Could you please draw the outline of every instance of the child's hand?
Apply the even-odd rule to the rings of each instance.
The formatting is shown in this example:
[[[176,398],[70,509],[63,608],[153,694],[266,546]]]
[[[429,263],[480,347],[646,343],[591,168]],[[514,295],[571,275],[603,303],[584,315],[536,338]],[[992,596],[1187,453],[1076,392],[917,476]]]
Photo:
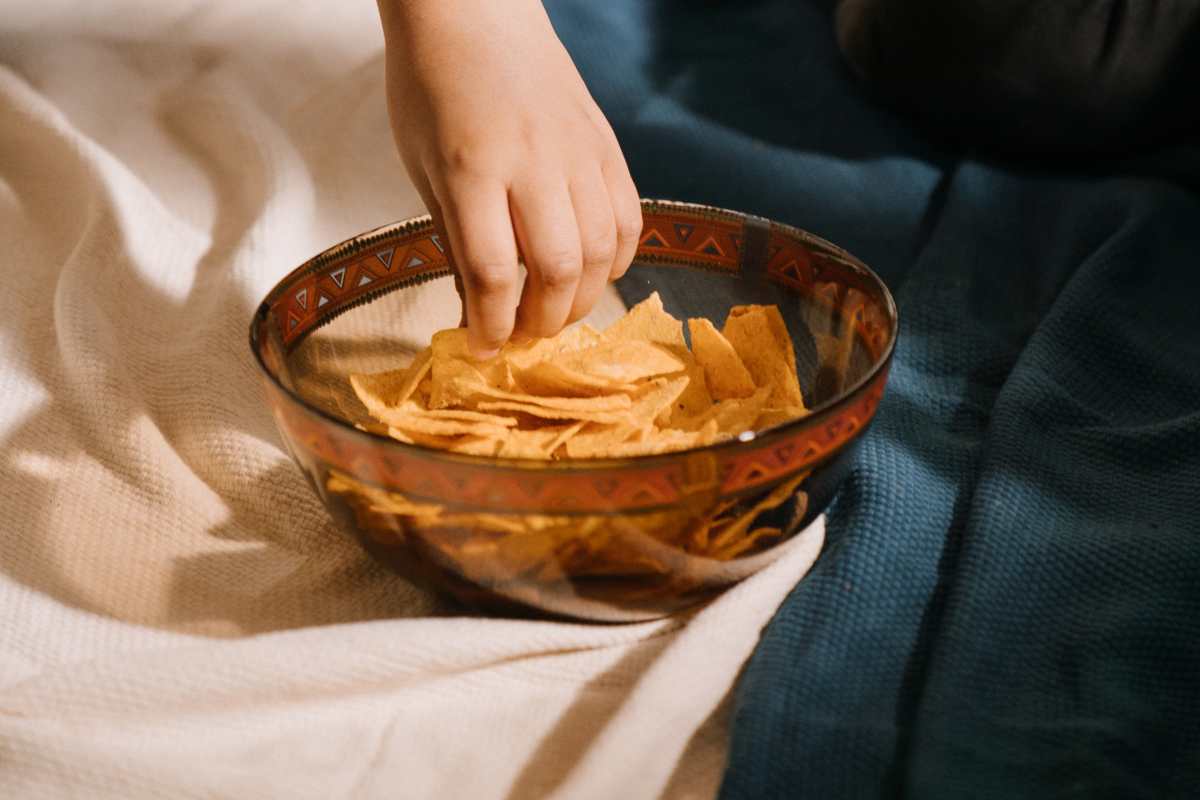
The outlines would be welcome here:
[[[638,196],[615,137],[554,32],[539,0],[378,0],[387,41],[387,84],[395,141],[409,173],[439,226],[448,236],[465,291],[465,309],[471,347],[481,358],[493,353],[511,336],[549,336],[589,311],[609,282],[624,273],[633,258],[642,226]],[[518,301],[518,251],[530,274]]]

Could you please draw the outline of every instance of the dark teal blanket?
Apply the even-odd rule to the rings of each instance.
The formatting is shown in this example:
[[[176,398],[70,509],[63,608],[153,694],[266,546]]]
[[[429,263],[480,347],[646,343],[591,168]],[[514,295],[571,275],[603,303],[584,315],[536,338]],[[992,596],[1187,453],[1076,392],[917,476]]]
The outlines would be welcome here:
[[[1200,148],[1185,147],[1126,161],[1065,167],[1001,162],[938,148],[902,120],[872,105],[839,63],[824,3],[795,0],[736,3],[559,0],[550,4],[554,22],[616,130],[642,194],[734,207],[798,225],[843,245],[872,265],[890,284],[901,308],[901,337],[887,397],[829,514],[829,548],[771,621],[738,686],[724,797],[1155,798],[1200,796],[1200,192]]]

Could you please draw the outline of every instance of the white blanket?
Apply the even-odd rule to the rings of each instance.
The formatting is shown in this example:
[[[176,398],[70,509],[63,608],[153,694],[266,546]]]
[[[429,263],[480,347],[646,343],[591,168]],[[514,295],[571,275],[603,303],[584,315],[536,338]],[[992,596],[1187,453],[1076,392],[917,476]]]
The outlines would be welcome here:
[[[0,730],[0,797],[473,797],[712,796],[724,766],[729,689],[775,608],[816,557],[824,537],[819,522],[791,544],[785,557],[694,616],[610,627],[447,616],[436,600],[375,565],[332,523],[280,446],[245,339],[251,309],[280,276],[306,257],[356,232],[422,211],[393,150],[383,100],[381,38],[371,0],[246,2],[39,0],[7,4],[0,22]],[[457,310],[431,309],[453,324]]]

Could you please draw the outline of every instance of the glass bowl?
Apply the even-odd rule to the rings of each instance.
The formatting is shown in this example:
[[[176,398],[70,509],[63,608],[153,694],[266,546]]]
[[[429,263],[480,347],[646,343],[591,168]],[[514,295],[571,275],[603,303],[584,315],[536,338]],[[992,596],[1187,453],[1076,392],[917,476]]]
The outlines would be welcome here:
[[[355,426],[370,421],[348,383],[348,374],[398,368],[425,346],[435,331],[457,320],[458,304],[446,251],[427,216],[386,226],[334,246],[294,270],[267,295],[251,322],[250,345],[263,372],[267,401],[290,453],[333,516],[368,552],[408,578],[450,594],[471,608],[515,615],[540,614],[611,623],[656,618],[704,601],[776,560],[796,534],[824,509],[846,471],[850,450],[868,426],[882,397],[897,331],[897,312],[889,291],[874,273],[845,251],[804,231],[747,214],[679,202],[643,201],[644,227],[635,263],[591,321],[599,328],[656,289],[669,312],[680,318],[705,316],[720,328],[731,305],[754,303],[778,304],[791,336],[809,415],[715,445],[665,454],[616,459],[549,461],[468,456],[406,444]]]

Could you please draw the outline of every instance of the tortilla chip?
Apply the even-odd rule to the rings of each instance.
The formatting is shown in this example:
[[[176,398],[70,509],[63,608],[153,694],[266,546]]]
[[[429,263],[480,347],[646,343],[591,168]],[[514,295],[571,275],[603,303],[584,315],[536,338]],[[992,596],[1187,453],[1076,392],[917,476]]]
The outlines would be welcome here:
[[[463,360],[473,360],[468,346],[468,333],[466,328],[447,328],[434,333],[431,339],[430,348],[436,361],[444,361],[452,359]]]
[[[708,389],[714,399],[747,398],[754,394],[756,386],[753,379],[735,350],[726,338],[706,318],[690,318],[688,324],[695,361],[704,369]]]
[[[458,437],[445,448],[451,451],[467,455],[494,457],[499,456],[504,441],[503,437],[469,435]]]
[[[615,446],[632,440],[645,431],[645,427],[630,420],[613,424],[602,425],[590,424],[567,441],[565,446],[567,457],[575,459],[603,457]]]
[[[365,423],[354,422],[354,427],[359,430],[365,432],[382,435],[388,435],[388,429],[386,425],[373,421],[369,421]]]
[[[561,364],[563,368],[597,378],[621,383],[630,384],[640,380],[683,370],[685,366],[683,361],[664,347],[649,341],[613,341],[581,350],[563,357]]]
[[[707,387],[707,382],[703,368],[694,361],[690,361],[685,375],[689,382],[684,390],[676,400],[674,405],[663,421],[669,428],[687,428],[687,421],[704,413],[712,406],[713,400]]]
[[[721,432],[734,436],[748,430],[755,430],[758,422],[771,395],[771,387],[764,387],[757,390],[751,397],[744,399],[729,399],[723,400],[710,407],[706,412],[688,421],[690,428],[697,429],[710,422],[714,423]]]
[[[366,430],[385,429],[399,441],[480,456],[547,459],[622,457],[668,452],[706,445],[804,413],[791,346],[782,318],[774,307],[740,306],[731,310],[724,335],[702,318],[688,321],[695,352],[686,347],[681,322],[667,314],[656,292],[601,334],[586,325],[574,326],[551,338],[503,346],[497,356],[481,361],[471,358],[465,329],[440,330],[408,369],[351,377],[352,385],[375,421]],[[704,536],[706,544],[725,534],[737,521],[716,521]]]
[[[407,414],[399,410],[389,410],[381,418],[391,428],[406,432],[411,436],[414,432],[436,436],[454,436],[467,435],[498,438],[509,433],[507,426],[484,422],[434,418],[415,414]]]
[[[621,422],[627,419],[629,415],[627,411],[592,410],[584,408],[556,408],[511,400],[480,401],[478,408],[484,411],[511,411],[520,412],[544,420],[562,420],[585,421],[612,424]]]
[[[669,413],[689,386],[691,378],[682,375],[674,377],[662,377],[654,379],[635,400],[629,413],[634,420],[655,421],[665,413]]]
[[[601,334],[585,322],[565,329],[555,337],[537,339],[527,344],[506,346],[502,354],[505,359],[515,370],[520,371],[542,362],[550,360],[560,355],[596,345],[601,341]]]
[[[407,401],[428,373],[432,363],[432,348],[426,348],[414,358],[413,362],[404,369],[366,374],[351,374],[349,379],[353,389],[360,400],[372,415],[376,415],[378,411]]]
[[[441,505],[415,502],[401,494],[366,485],[337,470],[330,470],[326,483],[326,488],[336,494],[354,494],[365,499],[375,511],[430,519],[439,517],[445,508]]]
[[[567,397],[590,397],[618,393],[627,393],[636,390],[637,385],[595,376],[549,361],[538,363],[518,373],[516,379],[516,383],[521,392],[537,395],[555,395]]]
[[[720,551],[741,538],[761,513],[778,507],[794,495],[799,486],[808,476],[807,471],[775,486],[771,491],[714,536],[711,541],[712,551]]]
[[[627,314],[604,331],[601,335],[604,341],[634,340],[656,343],[677,354],[687,353],[687,349],[683,334],[681,321],[665,312],[660,296],[657,291],[633,307]]]
[[[432,381],[430,390],[429,407],[435,409],[454,407],[465,407],[488,386],[482,374],[472,365],[462,360],[454,359],[439,361],[435,359],[431,372]]]
[[[707,556],[723,561],[727,561],[740,556],[747,551],[761,544],[764,539],[782,538],[783,532],[780,528],[765,526],[750,531],[740,539],[734,539],[710,551]]]
[[[565,440],[564,434],[569,436],[572,429],[578,431],[584,423],[578,422],[570,425],[558,426],[550,426],[534,430],[522,430],[514,431],[502,438],[498,455],[502,457],[542,459],[549,458],[551,453]]]
[[[434,372],[440,365],[452,362],[461,362],[472,367],[481,374],[489,385],[505,387],[511,387],[511,368],[506,359],[500,355],[486,360],[477,360],[471,355],[468,342],[468,334],[466,328],[454,328],[439,331],[432,336],[430,348],[434,364]]]
[[[415,416],[438,420],[451,420],[463,422],[479,422],[497,425],[504,427],[515,427],[518,423],[517,418],[496,415],[484,412],[473,411],[464,409],[425,409],[414,403],[408,403],[403,405],[404,410]]]
[[[419,431],[406,431],[390,427],[388,427],[388,435],[400,441],[432,448],[449,450],[458,441],[458,437],[429,434]]]
[[[672,429],[659,430],[656,434],[641,441],[633,441],[610,445],[602,457],[619,458],[656,454],[687,449],[709,443],[718,433],[713,425],[703,430],[687,431]]]
[[[561,429],[556,437],[546,447],[547,457],[552,457],[555,452],[569,441],[583,429],[587,423],[580,421],[573,425],[565,426]]]
[[[632,406],[630,398],[624,394],[589,397],[572,397],[544,396],[509,392],[484,386],[478,392],[483,398],[513,402],[556,410],[571,411],[602,411],[611,412],[627,410]]]
[[[771,401],[779,407],[804,406],[799,385],[793,348],[781,315],[775,306],[737,306],[730,310],[723,333],[738,355],[758,387],[768,386],[772,388]]]

